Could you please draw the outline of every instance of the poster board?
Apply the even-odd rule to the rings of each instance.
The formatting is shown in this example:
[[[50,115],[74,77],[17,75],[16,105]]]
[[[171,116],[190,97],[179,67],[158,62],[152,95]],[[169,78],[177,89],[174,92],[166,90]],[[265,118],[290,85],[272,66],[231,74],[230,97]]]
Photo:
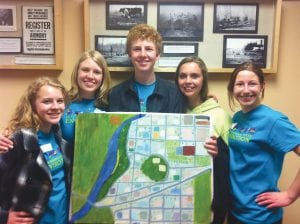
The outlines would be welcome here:
[[[72,221],[76,223],[116,223],[120,224],[147,223],[189,223],[208,224],[210,220],[212,161],[203,146],[204,141],[210,136],[211,126],[209,116],[181,114],[139,113],[111,113],[89,114],[78,114],[76,122],[76,133],[74,162],[72,186]]]

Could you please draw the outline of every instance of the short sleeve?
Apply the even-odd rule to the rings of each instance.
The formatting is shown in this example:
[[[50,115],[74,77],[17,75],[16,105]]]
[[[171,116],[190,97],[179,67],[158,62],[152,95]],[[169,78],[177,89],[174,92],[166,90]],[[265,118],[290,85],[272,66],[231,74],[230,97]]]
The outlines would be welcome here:
[[[291,151],[292,150],[298,145],[300,145],[300,133],[298,129],[295,125],[291,123],[287,117],[281,117],[275,121],[273,126],[270,131],[269,142],[272,148],[273,148],[278,151],[287,152]]]

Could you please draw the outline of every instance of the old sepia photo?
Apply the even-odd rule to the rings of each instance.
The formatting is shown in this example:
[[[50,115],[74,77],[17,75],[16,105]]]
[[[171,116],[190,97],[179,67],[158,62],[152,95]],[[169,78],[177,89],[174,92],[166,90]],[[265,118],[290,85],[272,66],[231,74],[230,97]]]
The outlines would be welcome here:
[[[157,28],[161,34],[164,40],[196,41],[203,41],[203,28],[204,12],[203,7],[204,7],[203,3],[158,3]]]
[[[260,36],[252,35],[224,35],[223,56],[223,68],[235,68],[240,64],[247,61],[251,61],[255,63],[264,69],[266,67],[267,51],[267,42],[268,38],[264,35]]]
[[[120,2],[122,1],[116,2],[111,2],[107,1],[106,4],[106,29],[109,30],[128,30],[133,26],[137,24],[146,23],[147,23],[147,6],[145,2]]]
[[[0,32],[3,31],[17,31],[16,13],[16,6],[12,5],[0,5]]]
[[[95,35],[95,50],[96,50],[102,53],[105,58],[107,62],[108,66],[115,66],[120,67],[127,66],[131,66],[131,62],[127,54],[126,49],[126,37],[112,36]]]
[[[236,4],[214,3],[214,14],[213,29],[214,33],[257,33],[258,27],[258,19],[259,9],[258,4]]]

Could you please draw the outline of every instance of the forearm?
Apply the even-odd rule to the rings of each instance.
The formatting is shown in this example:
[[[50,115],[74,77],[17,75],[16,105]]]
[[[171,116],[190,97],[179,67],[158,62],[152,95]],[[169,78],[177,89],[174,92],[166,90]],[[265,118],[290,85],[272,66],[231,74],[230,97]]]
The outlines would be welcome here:
[[[287,190],[288,196],[291,200],[293,203],[300,195],[300,169],[299,169],[297,174],[294,180],[290,186]]]
[[[299,198],[300,194],[300,169],[298,169],[298,172],[295,178],[291,184],[285,191],[279,192],[265,192],[261,194],[259,194],[256,198],[256,202],[260,205],[265,206],[269,209],[280,207],[284,207],[289,205],[291,204]],[[293,150],[296,154],[300,155],[300,146],[298,146]]]

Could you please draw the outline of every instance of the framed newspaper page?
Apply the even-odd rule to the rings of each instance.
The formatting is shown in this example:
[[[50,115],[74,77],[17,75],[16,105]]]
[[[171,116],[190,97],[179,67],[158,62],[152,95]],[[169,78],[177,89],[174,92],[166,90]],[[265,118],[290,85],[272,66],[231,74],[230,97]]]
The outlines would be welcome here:
[[[49,6],[42,6],[38,7],[34,6],[22,6],[23,24],[23,54],[54,54],[54,28],[53,11],[53,7]]]

